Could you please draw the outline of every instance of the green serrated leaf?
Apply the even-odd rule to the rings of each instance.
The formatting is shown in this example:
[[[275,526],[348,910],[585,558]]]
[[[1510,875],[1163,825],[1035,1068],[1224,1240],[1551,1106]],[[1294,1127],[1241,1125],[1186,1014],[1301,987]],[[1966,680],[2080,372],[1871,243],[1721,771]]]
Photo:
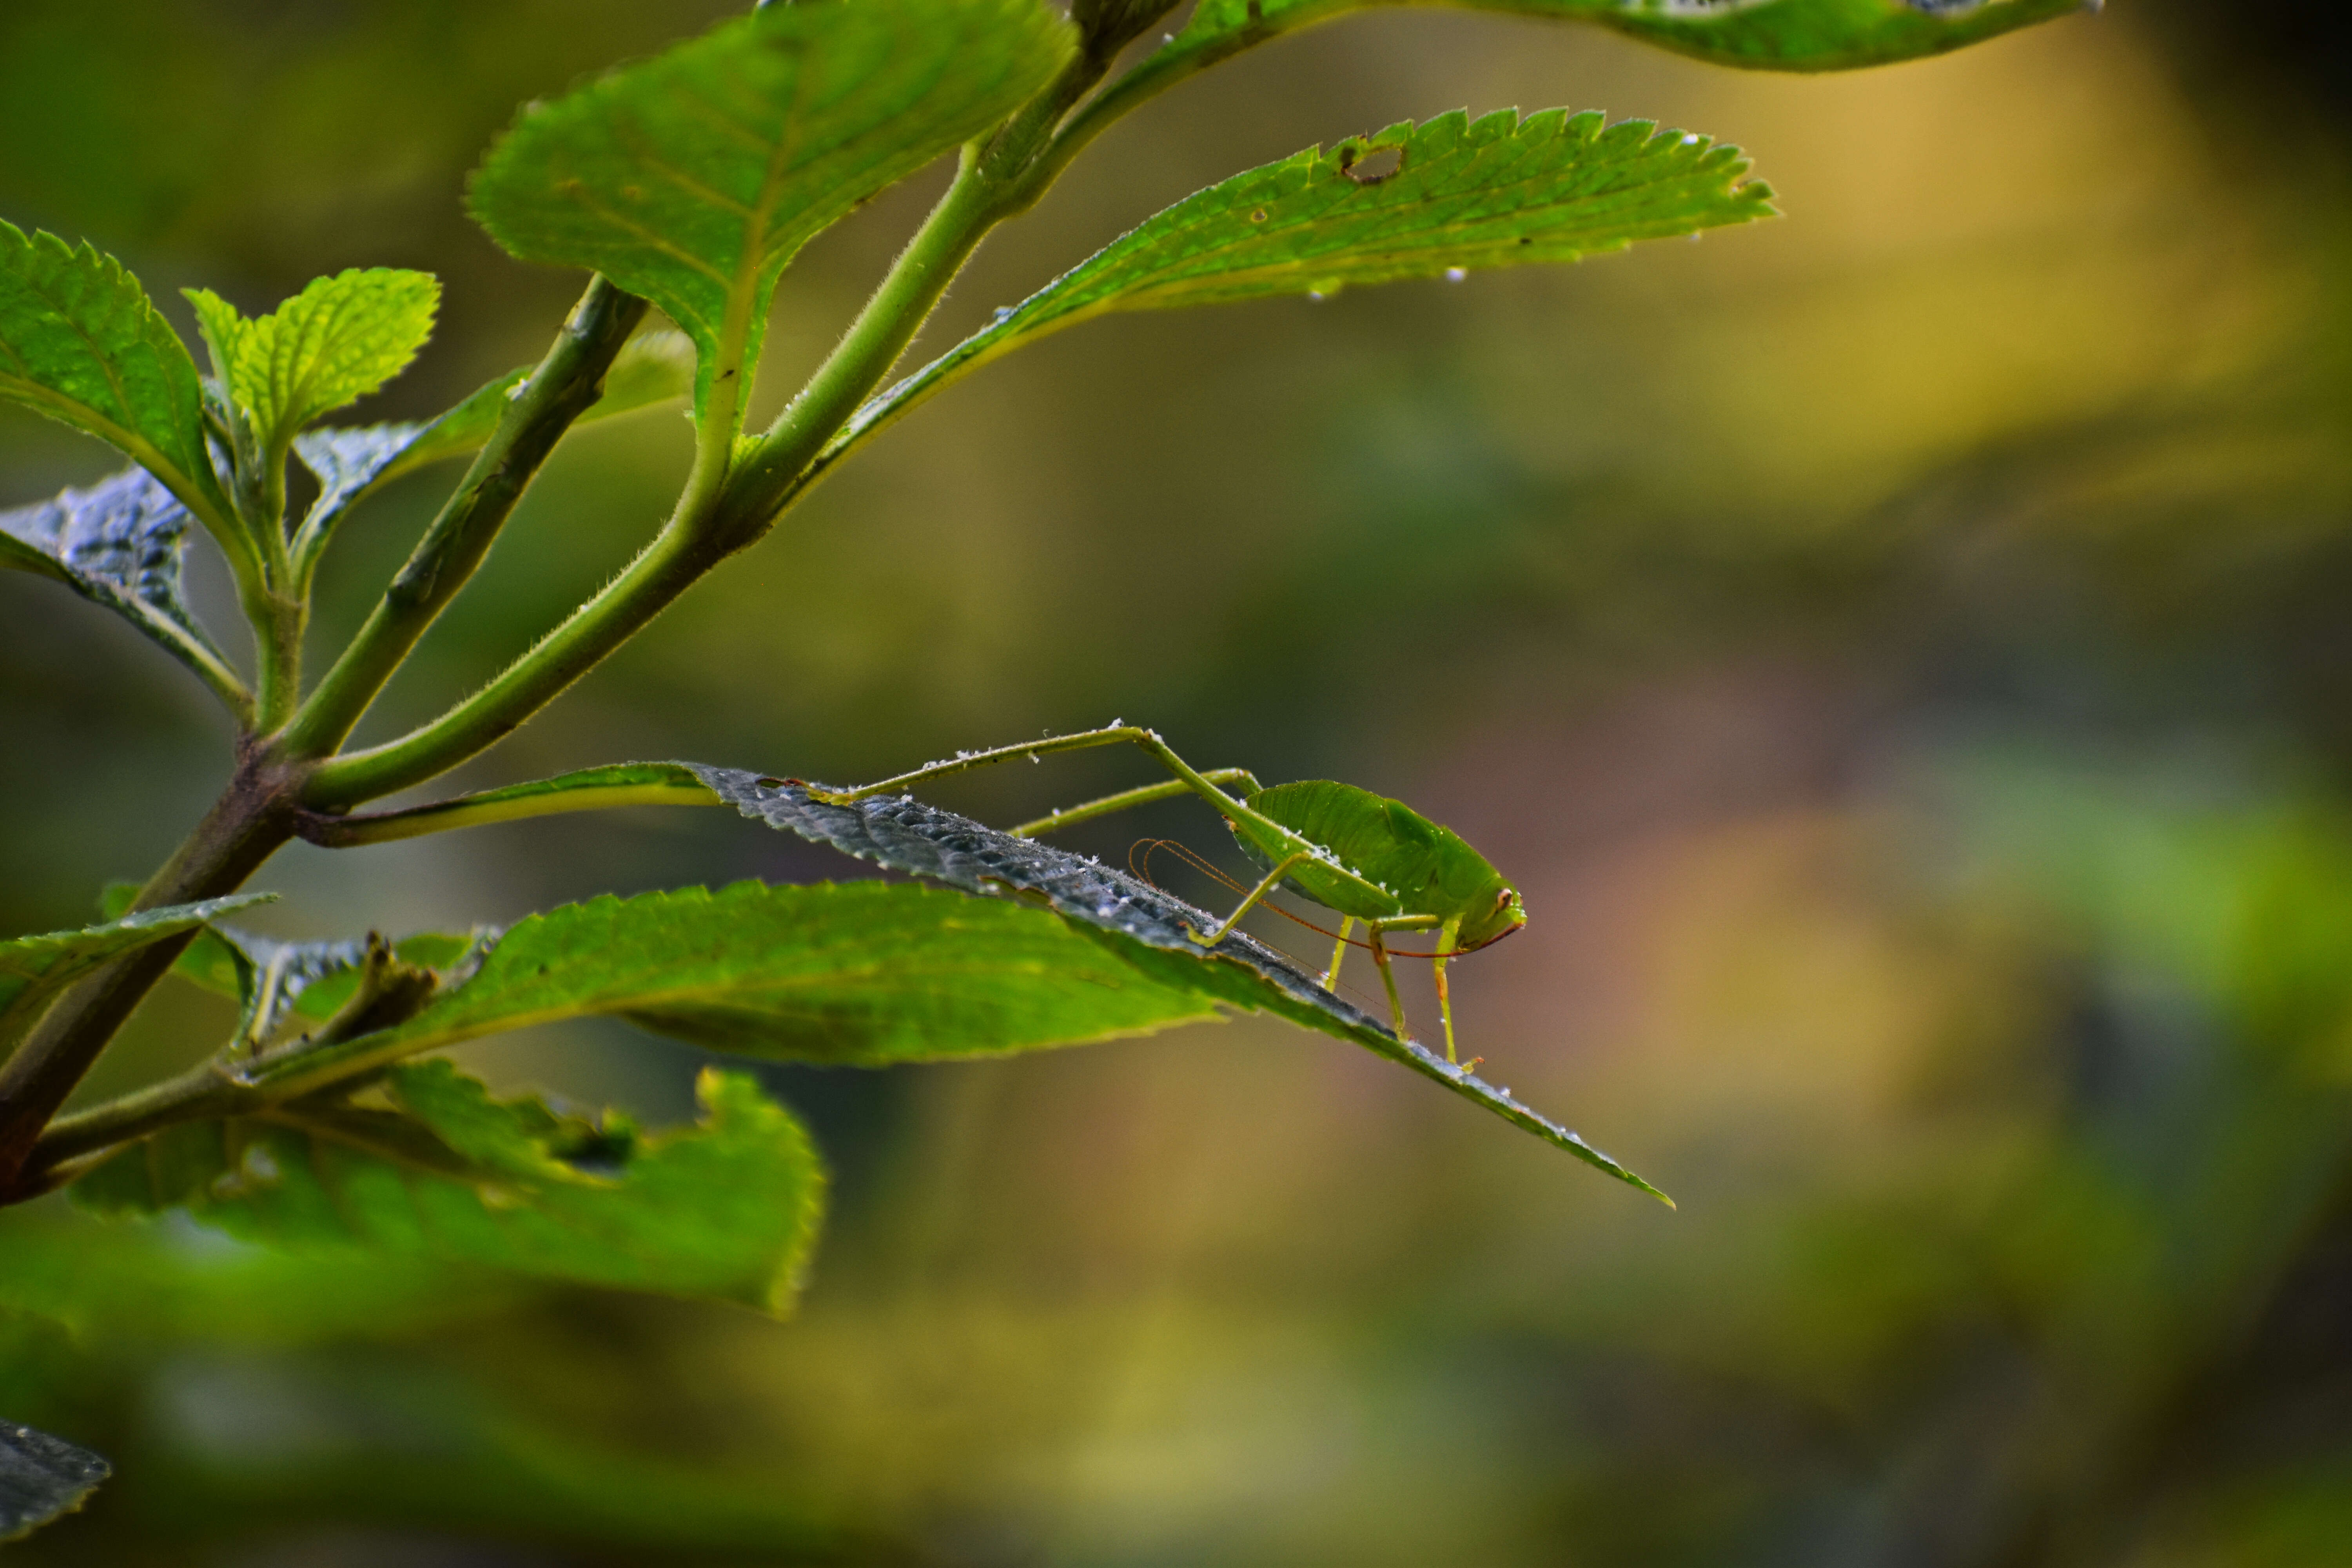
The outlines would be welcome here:
[[[210,527],[226,530],[230,510],[208,458],[200,377],[184,344],[155,309],[139,283],[120,263],[86,244],[77,249],[47,232],[28,235],[0,219],[0,400],[13,401],[111,443],[156,477]]]
[[[492,150],[470,184],[470,207],[492,237],[519,258],[593,268],[660,306],[698,345],[697,412],[709,410],[719,376],[736,378],[723,392],[729,433],[740,412],[740,374],[757,360],[770,299],[781,270],[803,243],[872,195],[1002,119],[1051,79],[1073,51],[1070,26],[1034,0],[879,0],[771,5],[526,112]]]
[[[0,1050],[11,1045],[56,994],[113,958],[150,943],[179,934],[230,912],[274,899],[271,894],[243,894],[190,904],[167,906],[73,931],[27,935],[0,942]]]
[[[445,1060],[396,1067],[383,1080],[383,1105],[299,1100],[258,1115],[173,1127],[129,1146],[77,1181],[71,1191],[83,1205],[110,1215],[146,1215],[178,1207],[243,1239],[300,1250],[360,1247],[388,1254],[494,1267],[540,1278],[732,1301],[775,1312],[789,1305],[821,1215],[824,1175],[803,1129],[747,1077],[706,1069],[697,1086],[702,1119],[693,1126],[646,1136],[612,1116],[594,1123],[529,1099],[501,1101]]]
[[[186,289],[233,398],[251,421],[257,444],[266,452],[280,452],[299,429],[376,390],[404,369],[432,333],[441,286],[430,274],[394,268],[355,268],[316,279],[269,315],[248,321],[208,290]]]
[[[1430,1079],[1602,1171],[1672,1205],[1666,1194],[1566,1128],[1517,1101],[1511,1092],[1398,1035],[1331,993],[1285,956],[1240,931],[1206,948],[1195,937],[1222,924],[1217,918],[1133,876],[1033,839],[1017,837],[905,796],[870,798],[847,806],[816,802],[803,783],[697,764],[685,764],[714,793],[755,820],[874,862],[979,894],[1007,893],[1045,905],[1127,965],[1135,977],[1239,1008],[1264,1011],[1364,1047]]]
[[[1044,334],[1108,311],[1174,308],[1279,295],[1328,295],[1342,288],[1538,262],[1556,262],[1773,216],[1769,186],[1742,179],[1749,166],[1738,149],[1638,121],[1606,127],[1600,114],[1549,110],[1523,120],[1505,110],[1473,121],[1460,111],[1298,153],[1211,186],[1148,220],[861,410],[818,463],[820,470],[953,379]]]
[[[180,591],[184,535],[192,515],[179,499],[145,469],[132,467],[85,489],[67,489],[47,502],[0,513],[0,564],[47,575],[121,616],[176,657],[242,715],[249,703],[240,677],[194,616]]]
[[[20,1539],[41,1526],[79,1508],[88,1496],[112,1473],[101,1456],[44,1432],[0,1419],[0,1543]]]

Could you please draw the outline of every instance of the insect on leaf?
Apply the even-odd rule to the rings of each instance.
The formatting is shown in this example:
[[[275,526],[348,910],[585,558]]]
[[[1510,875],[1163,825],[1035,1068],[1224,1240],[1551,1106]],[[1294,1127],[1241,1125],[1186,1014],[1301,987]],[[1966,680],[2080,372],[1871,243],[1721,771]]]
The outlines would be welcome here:
[[[802,784],[705,764],[664,763],[611,765],[351,821],[372,840],[592,805],[724,803],[775,828],[972,894],[1015,893],[1023,902],[956,899],[898,884],[777,888],[744,883],[713,895],[696,889],[572,906],[527,920],[507,936],[472,980],[398,1027],[331,1047],[331,1062],[297,1054],[254,1068],[255,1082],[294,1085],[532,1021],[604,1012],[712,1048],[841,1065],[880,1065],[1010,1052],[1141,1033],[1237,1009],[1267,1012],[1352,1042],[1409,1067],[1622,1180],[1663,1198],[1654,1187],[1509,1094],[1394,1033],[1321,986],[1284,955],[1238,931],[1207,949],[1192,938],[1221,922],[1156,887],[1079,856],[898,796],[843,806],[814,802]]]
[[[271,314],[247,321],[217,297],[199,289],[187,290],[235,400],[248,415],[262,449],[275,452],[318,418],[376,390],[404,369],[432,333],[440,291],[438,280],[422,271],[359,268],[316,279]]]
[[[18,1540],[42,1525],[76,1510],[111,1474],[110,1465],[100,1455],[42,1431],[0,1420],[0,1543]]]
[[[211,527],[228,531],[230,510],[208,457],[199,374],[184,346],[153,306],[138,281],[115,260],[86,244],[77,249],[51,234],[26,234],[0,219],[0,400],[13,401],[110,442],[152,473]]]
[[[1408,1067],[1600,1169],[1670,1204],[1665,1194],[1568,1129],[1531,1110],[1503,1089],[1399,1036],[1322,987],[1284,955],[1238,931],[1206,949],[1193,936],[1221,924],[1216,918],[1139,879],[1033,839],[1017,837],[907,797],[875,797],[845,806],[814,802],[801,784],[726,769],[686,763],[711,790],[750,817],[883,865],[980,894],[1008,892],[1044,902],[1142,976],[1230,1006],[1270,1013],[1353,1043]]]
[[[698,345],[697,412],[709,408],[718,376],[739,376],[756,362],[774,281],[799,247],[863,201],[1000,120],[1053,78],[1073,49],[1068,26],[1034,0],[894,0],[771,5],[526,112],[490,152],[469,187],[472,211],[497,242],[521,259],[591,268],[660,306]],[[723,389],[728,404],[740,414],[740,384]]]
[[[133,467],[87,489],[67,489],[49,501],[0,513],[0,564],[47,575],[123,616],[177,658],[241,713],[247,700],[241,678],[194,618],[180,592],[183,552],[191,515],[181,500],[143,468]]]
[[[147,1215],[177,1206],[241,1239],[306,1251],[353,1247],[446,1262],[486,1265],[541,1278],[730,1301],[777,1312],[789,1305],[821,1215],[825,1177],[801,1126],[745,1076],[706,1070],[697,1084],[701,1120],[690,1126],[646,1136],[612,1114],[593,1122],[529,1098],[502,1101],[446,1060],[394,1067],[381,1083],[381,1103],[302,1100],[252,1116],[177,1125],[133,1143],[79,1179],[70,1190],[84,1206],[109,1215]]]
[[[1769,186],[1743,179],[1749,166],[1738,149],[1635,121],[1607,127],[1600,114],[1549,110],[1524,119],[1504,110],[1473,121],[1462,111],[1302,153],[1211,186],[1146,221],[863,409],[819,462],[829,464],[950,381],[1041,335],[1108,311],[1172,308],[1280,295],[1328,295],[1342,288],[1530,263],[1567,261],[1649,240],[1773,216]]]
[[[197,903],[163,907],[74,931],[27,935],[0,942],[0,1051],[4,1051],[26,1029],[57,992],[116,957],[152,942],[174,936],[230,912],[272,900],[275,894],[241,894]]]

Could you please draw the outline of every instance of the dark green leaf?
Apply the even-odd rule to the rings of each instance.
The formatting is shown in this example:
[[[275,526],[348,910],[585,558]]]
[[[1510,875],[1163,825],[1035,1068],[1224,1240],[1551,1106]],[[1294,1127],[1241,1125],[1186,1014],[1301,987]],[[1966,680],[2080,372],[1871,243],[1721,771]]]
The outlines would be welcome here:
[[[74,1184],[76,1199],[100,1213],[132,1216],[179,1206],[240,1238],[299,1250],[361,1247],[389,1254],[489,1266],[550,1279],[740,1302],[773,1312],[789,1304],[820,1215],[824,1177],[800,1126],[746,1077],[706,1070],[697,1087],[704,1116],[696,1125],[646,1137],[610,1116],[599,1124],[560,1113],[534,1098],[502,1102],[445,1060],[396,1067],[383,1080],[383,1105],[296,1100],[255,1116],[175,1126],[127,1147]]]
[[[60,1516],[79,1509],[85,1499],[112,1473],[104,1458],[44,1432],[0,1420],[0,1542],[16,1540]]]
[[[771,6],[526,112],[487,157],[469,191],[474,214],[501,247],[523,259],[591,268],[659,305],[700,348],[696,406],[707,409],[719,374],[736,375],[756,362],[774,279],[802,245],[863,201],[1000,120],[1050,80],[1072,52],[1069,26],[1034,0],[828,1]],[[723,394],[740,410],[740,384]]]
[[[0,564],[48,575],[122,616],[179,659],[239,711],[245,701],[243,682],[225,656],[195,620],[181,594],[182,557],[191,514],[174,495],[143,468],[131,467],[86,489],[67,489],[50,501],[0,513]]]
[[[231,395],[250,420],[262,450],[279,453],[295,434],[327,414],[376,390],[405,368],[431,334],[440,293],[438,280],[423,272],[382,268],[349,270],[316,279],[269,315],[249,321],[205,289],[188,289]]]
[[[1286,294],[1329,295],[1346,287],[1538,262],[1554,262],[1773,216],[1769,186],[1741,180],[1749,166],[1737,149],[1635,121],[1605,127],[1600,114],[1549,110],[1524,120],[1505,110],[1473,121],[1461,111],[1303,153],[1213,185],[1148,220],[863,409],[821,462],[828,463],[955,377],[1044,334],[1108,311],[1182,307]]]
[[[163,907],[75,931],[21,936],[0,942],[0,1048],[14,1041],[60,988],[76,982],[107,962],[149,943],[180,934],[226,913],[272,900],[275,894],[243,894],[196,903]]]

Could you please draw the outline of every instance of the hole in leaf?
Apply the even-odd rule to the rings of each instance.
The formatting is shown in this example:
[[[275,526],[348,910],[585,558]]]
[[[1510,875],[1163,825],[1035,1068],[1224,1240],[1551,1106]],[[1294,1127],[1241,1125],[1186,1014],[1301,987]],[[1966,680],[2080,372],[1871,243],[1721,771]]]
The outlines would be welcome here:
[[[1402,147],[1391,145],[1366,149],[1353,142],[1341,146],[1337,159],[1339,171],[1360,186],[1376,185],[1392,177],[1402,169],[1405,153]]]

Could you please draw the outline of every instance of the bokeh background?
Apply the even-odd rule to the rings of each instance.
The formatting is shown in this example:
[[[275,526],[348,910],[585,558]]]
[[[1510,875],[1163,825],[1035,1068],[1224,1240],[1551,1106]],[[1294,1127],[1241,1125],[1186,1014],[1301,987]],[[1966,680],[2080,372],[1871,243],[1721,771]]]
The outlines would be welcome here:
[[[1460,828],[1525,889],[1529,931],[1455,970],[1463,1032],[1490,1070],[1677,1194],[1670,1214],[1412,1077],[1329,1040],[1254,1021],[1000,1063],[879,1074],[766,1072],[818,1131],[836,1174],[831,1225],[797,1318],[250,1251],[190,1227],[104,1228],[51,1199],[0,1217],[0,1411],[109,1452],[120,1473],[82,1515],[9,1551],[12,1563],[379,1568],[824,1563],[1133,1568],[1191,1564],[2300,1568],[2352,1562],[2352,247],[2346,23],[2315,0],[2126,0],[1948,59],[1825,79],[1736,75],[1574,28],[1447,11],[1373,15],[1264,49],[1157,102],[1107,136],[1032,219],[993,239],[924,342],[934,349],[1169,200],[1306,144],[1459,107],[1604,107],[1739,142],[1783,194],[1784,221],[1553,269],[1087,325],[986,371],[903,426],[463,783],[667,755],[856,780],[943,752],[1126,717],[1159,725],[1193,761],[1377,786]],[[167,301],[199,281],[254,310],[346,265],[425,267],[448,288],[439,340],[365,415],[423,416],[543,347],[579,279],[504,260],[461,215],[463,174],[517,103],[698,28],[723,8],[699,0],[12,0],[0,9],[0,213],[116,251]],[[176,666],[53,584],[0,579],[0,930],[81,924],[107,879],[143,876],[217,787],[226,732]],[[281,935],[462,927],[604,891],[864,871],[715,812],[576,818],[272,864]],[[688,431],[669,411],[579,436],[375,720],[376,734],[425,716],[523,646],[646,538],[683,471]],[[696,1053],[614,1028],[570,1027],[478,1047],[479,1071],[666,1121],[686,1114]],[[940,181],[935,170],[821,240],[783,284],[766,383],[770,405],[831,341]],[[327,570],[321,641],[352,624],[454,475],[411,479],[351,527]],[[161,994],[89,1086],[115,1090],[209,1049],[226,1009]],[[968,782],[940,798],[1001,821],[1142,775],[1108,755]],[[110,466],[69,432],[0,414],[0,502],[28,501]],[[1216,838],[1181,805],[1088,843],[1112,856],[1144,830]]]

